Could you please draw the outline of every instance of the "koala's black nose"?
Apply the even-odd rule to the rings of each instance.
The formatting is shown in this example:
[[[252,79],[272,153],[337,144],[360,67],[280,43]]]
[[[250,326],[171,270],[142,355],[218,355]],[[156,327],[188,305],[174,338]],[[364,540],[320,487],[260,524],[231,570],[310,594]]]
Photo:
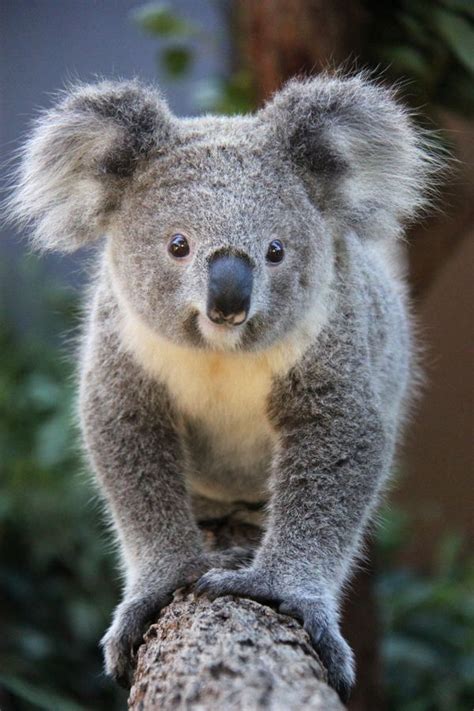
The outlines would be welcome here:
[[[250,306],[253,278],[252,266],[246,257],[232,255],[217,255],[210,261],[207,308],[207,315],[214,323],[221,323],[225,322],[231,325],[240,325],[246,320]]]

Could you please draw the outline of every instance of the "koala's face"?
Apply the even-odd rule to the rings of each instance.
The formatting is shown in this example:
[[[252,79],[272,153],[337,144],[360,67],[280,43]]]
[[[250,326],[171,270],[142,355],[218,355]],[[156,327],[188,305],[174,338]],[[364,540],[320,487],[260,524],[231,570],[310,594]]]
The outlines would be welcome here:
[[[140,173],[123,201],[110,236],[109,258],[114,279],[123,297],[135,312],[158,334],[184,345],[222,349],[261,349],[280,340],[302,321],[317,316],[311,312],[321,307],[319,296],[324,295],[332,269],[332,240],[321,214],[309,198],[303,185],[278,153],[261,149],[258,126],[248,127],[252,134],[251,144],[236,137],[237,122],[207,119],[199,122],[199,133],[191,122],[187,132],[183,131],[181,145],[157,158]]]
[[[135,82],[106,82],[93,86],[79,86],[39,119],[25,147],[9,209],[12,218],[33,226],[33,241],[42,248],[70,251],[108,234],[108,265],[119,300],[155,332],[175,342],[203,348],[259,350],[277,342],[303,321],[318,319],[330,298],[334,241],[343,242],[347,231],[356,232],[362,240],[400,235],[403,223],[423,205],[423,189],[433,171],[433,162],[403,108],[394,102],[392,93],[359,76],[350,78],[321,76],[305,81],[292,81],[259,112],[246,117],[182,120],[173,116],[158,91]]]

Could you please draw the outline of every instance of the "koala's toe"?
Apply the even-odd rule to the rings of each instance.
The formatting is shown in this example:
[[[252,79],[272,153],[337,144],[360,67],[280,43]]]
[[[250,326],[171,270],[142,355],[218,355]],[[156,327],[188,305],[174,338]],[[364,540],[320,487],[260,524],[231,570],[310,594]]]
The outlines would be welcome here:
[[[305,609],[306,606],[299,601],[298,602],[285,600],[280,604],[278,609],[280,613],[287,615],[299,621],[305,625],[305,629],[309,632],[313,646],[317,644],[321,638],[327,626],[327,621],[322,617],[318,617],[313,614],[310,616]],[[309,629],[307,620],[311,619],[311,629]]]
[[[132,654],[131,645],[126,636],[114,634],[114,630],[109,630],[102,640],[101,645],[103,650],[105,669],[107,675],[109,676],[121,686],[125,688],[130,688],[133,673]]]
[[[111,626],[101,642],[103,650],[106,673],[121,685],[127,688],[131,686],[136,660],[136,655],[139,647],[143,641],[143,636],[153,619],[172,596],[159,596],[151,595],[146,597],[123,601],[117,609]]]
[[[327,671],[329,684],[339,695],[343,704],[348,701],[355,679],[354,659],[352,651],[341,635],[338,629],[331,626],[323,630],[321,635],[319,626],[316,628],[317,634],[313,636],[312,626],[304,625],[310,634],[316,651],[323,664]]]
[[[332,617],[328,607],[312,596],[302,596],[298,595],[282,602],[279,606],[279,611],[301,621],[311,640],[312,644],[328,674],[328,682],[336,691],[343,702],[347,701],[355,679],[353,653],[339,631],[337,621]]]
[[[236,586],[234,571],[216,568],[205,573],[197,582],[195,588],[195,592],[198,596],[205,595],[211,599],[230,594],[234,594]]]

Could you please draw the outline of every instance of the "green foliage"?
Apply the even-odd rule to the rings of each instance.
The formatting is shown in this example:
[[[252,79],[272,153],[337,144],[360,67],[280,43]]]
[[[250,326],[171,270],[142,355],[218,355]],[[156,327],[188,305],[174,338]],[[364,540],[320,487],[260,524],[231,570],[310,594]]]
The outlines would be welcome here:
[[[200,82],[196,94],[196,102],[197,106],[200,110],[229,115],[246,113],[254,109],[253,88],[253,81],[249,72],[243,69],[233,73],[227,78],[217,77]]]
[[[169,37],[173,38],[190,36],[196,33],[197,29],[192,23],[179,17],[164,3],[151,3],[134,10],[132,14],[135,22],[145,30],[153,35],[160,37]]]
[[[367,48],[367,58],[373,66],[388,67],[387,73],[392,79],[411,78],[410,90],[413,94],[414,103],[430,106],[441,106],[469,116],[474,113],[474,3],[470,0],[395,0],[389,3],[367,0],[366,4],[369,11],[370,21]]]
[[[382,651],[385,667],[385,677],[390,709],[394,711],[462,711],[471,707],[474,695],[474,559],[467,559],[462,553],[460,539],[449,535],[442,544],[434,570],[430,575],[423,575],[390,562],[399,546],[393,544],[407,539],[411,534],[406,517],[397,513],[388,518],[388,528],[378,537],[383,568],[377,581],[377,592],[382,614],[384,633]]]
[[[160,38],[161,42],[157,59],[169,77],[173,79],[178,79],[186,75],[193,65],[194,59],[194,52],[193,39],[197,37],[202,39],[205,33],[193,23],[176,15],[166,3],[151,3],[135,9],[132,13],[133,21],[147,33]]]
[[[160,45],[157,56],[159,63],[171,79],[178,79],[185,76],[191,69],[194,62],[194,50],[193,39],[197,37],[201,39],[205,36],[201,29],[189,21],[178,16],[164,3],[151,3],[136,9],[132,12],[132,17],[136,24],[147,33],[160,38]]]
[[[29,287],[39,300],[45,314],[53,312],[53,318],[34,337],[29,330],[15,331],[13,325],[2,320],[0,324],[0,444],[0,592],[2,623],[0,646],[0,681],[2,709],[20,711],[32,708],[69,711],[123,708],[122,696],[102,674],[102,665],[98,642],[107,625],[112,607],[118,593],[110,553],[106,551],[105,533],[91,487],[81,474],[83,466],[78,455],[73,420],[73,380],[67,358],[60,354],[57,344],[48,346],[48,338],[71,329],[74,310],[71,295],[57,289],[45,291],[38,283],[32,283],[29,269]]]
[[[158,38],[159,44],[157,56],[159,64],[171,80],[183,79],[192,71],[197,55],[206,53],[206,49],[214,40],[202,27],[179,16],[166,3],[151,3],[139,8],[132,13],[133,20],[146,32]],[[253,109],[255,104],[252,77],[249,72],[239,69],[229,74],[221,73],[196,83],[195,100],[196,106],[200,111],[227,114],[244,113]]]
[[[161,56],[161,61],[169,76],[174,78],[178,78],[186,74],[192,64],[193,58],[192,53],[188,47],[172,46],[163,49]]]
[[[53,710],[72,711],[112,710],[125,707],[124,695],[103,677],[101,655],[96,645],[108,624],[118,587],[104,526],[91,487],[84,476],[73,423],[73,386],[71,360],[58,354],[57,336],[77,326],[76,301],[61,289],[47,288],[34,260],[28,260],[18,291],[17,313],[21,311],[22,330],[16,329],[5,319],[0,319],[0,604],[2,631],[0,639],[0,701],[3,711]],[[474,696],[474,563],[463,560],[454,539],[446,539],[434,575],[427,577],[395,565],[394,556],[410,534],[406,518],[401,512],[391,516],[378,535],[383,569],[377,584],[385,631],[383,650],[390,707],[394,711],[460,711],[471,707]],[[411,77],[414,103],[445,106],[465,114],[474,113],[473,71],[474,67],[473,0],[365,0],[371,22],[364,64],[388,68],[390,78]],[[181,79],[191,73],[197,57],[213,41],[203,28],[180,17],[165,3],[153,3],[135,10],[133,18],[142,29],[159,40],[158,60],[170,78]],[[200,110],[231,114],[249,111],[255,106],[252,75],[240,69],[208,78],[197,86],[195,101]],[[44,324],[45,313],[52,317]]]

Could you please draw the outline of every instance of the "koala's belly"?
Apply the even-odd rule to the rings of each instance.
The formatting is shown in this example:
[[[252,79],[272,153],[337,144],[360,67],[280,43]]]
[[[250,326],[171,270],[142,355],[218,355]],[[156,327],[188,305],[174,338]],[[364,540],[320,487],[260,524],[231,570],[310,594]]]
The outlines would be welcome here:
[[[186,418],[185,429],[188,446],[189,458],[187,477],[192,492],[207,498],[224,502],[244,501],[249,502],[260,502],[268,497],[266,486],[275,444],[275,436],[271,431],[263,413],[250,407],[243,412],[237,410],[231,411],[219,403],[214,406],[212,413],[201,413],[200,419]]]

